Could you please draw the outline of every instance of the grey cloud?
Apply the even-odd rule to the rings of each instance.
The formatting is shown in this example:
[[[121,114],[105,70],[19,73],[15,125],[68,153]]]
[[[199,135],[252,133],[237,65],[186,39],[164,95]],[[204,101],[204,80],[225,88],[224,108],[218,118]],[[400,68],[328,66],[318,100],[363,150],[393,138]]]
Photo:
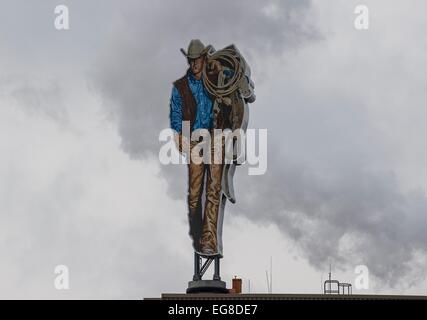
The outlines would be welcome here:
[[[187,1],[183,4],[175,1],[161,1],[157,3],[143,3],[135,2],[127,9],[121,9],[121,19],[113,20],[114,29],[111,42],[100,56],[98,64],[94,71],[94,83],[106,100],[115,103],[117,107],[113,112],[117,119],[122,140],[122,147],[126,152],[135,157],[145,156],[158,152],[158,129],[168,127],[168,104],[173,81],[178,78],[186,71],[186,61],[178,49],[186,46],[191,38],[199,37],[206,44],[211,43],[216,47],[221,47],[235,42],[247,56],[257,53],[269,55],[279,54],[284,50],[288,50],[318,36],[310,27],[302,28],[297,19],[304,17],[305,11],[309,6],[309,1],[284,1],[266,2],[274,5],[277,10],[276,17],[272,18],[264,14],[260,9],[258,2],[238,1],[219,1],[213,2]]]
[[[252,126],[265,123],[269,131],[269,164],[266,176],[249,177],[239,171],[236,178],[238,205],[226,207],[228,212],[242,214],[259,223],[274,223],[301,248],[312,265],[323,270],[331,259],[340,267],[352,267],[360,263],[368,265],[373,275],[392,287],[413,270],[412,262],[416,252],[426,253],[425,225],[423,217],[426,201],[424,195],[405,194],[393,172],[384,165],[391,150],[386,138],[377,130],[360,98],[345,90],[341,92],[342,80],[335,79],[336,90],[320,95],[313,94],[310,84],[305,84],[304,77],[310,77],[311,71],[301,65],[298,74],[270,76],[266,74],[251,117]],[[277,59],[323,38],[305,18],[311,7],[310,1],[271,1],[265,4],[266,10],[260,10],[259,2],[238,1],[228,2],[213,2],[187,1],[185,6],[174,2],[160,2],[152,5],[133,3],[132,10],[122,10],[114,24],[111,38],[93,71],[93,83],[104,99],[107,112],[112,113],[117,123],[123,150],[133,158],[156,157],[159,149],[158,134],[161,129],[168,127],[168,104],[172,81],[182,75],[187,67],[178,49],[185,46],[191,38],[197,37],[217,48],[233,43],[239,47],[253,68],[255,79],[264,72],[262,63],[257,60],[262,57],[267,65],[269,59]],[[162,166],[160,175],[168,181],[171,196],[185,198],[185,166]],[[314,84],[322,88],[329,78]],[[414,277],[422,278],[426,275],[422,269]],[[281,83],[268,89],[268,81]]]
[[[9,65],[7,70],[17,76],[13,79],[2,79],[0,84],[4,101],[13,101],[27,113],[22,117],[10,117],[11,121],[20,120],[26,130],[11,128],[6,129],[11,138],[2,159],[6,161],[0,204],[2,271],[2,297],[10,298],[137,298],[159,294],[161,290],[181,291],[191,276],[191,247],[188,241],[189,256],[181,255],[175,249],[178,236],[169,233],[167,221],[157,216],[150,221],[129,222],[129,208],[126,203],[115,205],[122,187],[105,167],[104,159],[114,156],[115,144],[102,151],[103,142],[111,137],[105,132],[100,133],[85,121],[85,109],[93,117],[96,101],[87,101],[84,90],[73,90],[76,81],[85,81],[82,71],[94,55],[99,54],[99,63],[94,71],[95,84],[108,106],[107,112],[117,119],[124,149],[132,158],[156,156],[158,149],[157,136],[160,129],[168,126],[168,103],[172,80],[180,76],[185,71],[185,61],[178,49],[185,46],[191,38],[196,36],[219,47],[235,41],[247,56],[263,53],[267,56],[279,54],[318,36],[309,27],[301,29],[295,18],[303,16],[307,1],[277,2],[279,13],[269,17],[258,11],[257,5],[243,1],[228,3],[188,1],[188,8],[177,2],[152,2],[128,1],[119,6],[106,1],[83,2],[70,1],[71,30],[65,34],[53,29],[53,0],[34,5],[22,1],[10,3],[11,10],[3,9],[1,23],[5,41],[1,45]],[[173,195],[181,197],[185,192],[183,185],[186,167],[162,167],[162,177],[168,177]],[[73,127],[88,134],[79,134],[75,142],[36,118],[47,117],[59,122],[66,121],[72,111]],[[71,291],[64,293],[53,288],[53,266],[63,263],[71,268]],[[206,19],[208,11],[224,20],[224,29],[201,26]],[[111,42],[100,51],[100,39],[112,29]],[[147,203],[140,203],[141,218],[158,213],[153,210],[147,213]],[[242,15],[224,12],[221,6],[231,5],[233,10],[240,6]],[[63,104],[64,93],[66,101],[80,103],[78,107],[66,109]],[[107,177],[108,192],[100,185],[95,184]],[[138,187],[151,187],[150,181],[143,181]],[[51,74],[58,75],[58,81],[47,81]],[[176,231],[185,239],[189,238],[184,231]],[[174,231],[181,227],[182,223],[173,223]],[[280,13],[285,7],[292,17]],[[131,190],[138,188],[129,186],[129,178],[125,186]],[[163,212],[167,210],[156,205],[156,210]],[[175,273],[174,279],[169,278],[172,268]],[[11,108],[1,108],[7,115]],[[250,18],[256,17],[256,26]],[[124,10],[124,4],[132,6]],[[246,31],[252,31],[249,39]],[[270,34],[278,38],[272,41]],[[113,163],[115,169],[121,165]]]
[[[238,205],[232,207],[236,212],[260,223],[271,222],[292,239],[314,267],[325,271],[330,261],[338,268],[353,268],[359,264],[366,264],[372,275],[380,280],[377,285],[397,286],[414,269],[416,254],[427,250],[426,226],[424,213],[427,209],[427,200],[424,194],[418,191],[407,193],[402,189],[394,172],[388,169],[387,159],[391,151],[384,136],[378,133],[365,109],[348,98],[330,98],[326,101],[293,101],[294,96],[309,95],[310,90],[293,94],[294,87],[289,82],[283,93],[288,98],[286,110],[282,112],[281,123],[272,122],[269,131],[269,164],[267,173],[263,176],[239,175],[236,187],[241,198]],[[411,277],[424,278],[426,272],[419,270]]]

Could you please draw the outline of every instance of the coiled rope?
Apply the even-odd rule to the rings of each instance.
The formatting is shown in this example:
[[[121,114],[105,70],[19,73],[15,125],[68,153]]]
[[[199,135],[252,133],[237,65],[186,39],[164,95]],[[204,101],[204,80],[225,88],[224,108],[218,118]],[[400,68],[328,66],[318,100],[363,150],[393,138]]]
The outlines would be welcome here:
[[[241,62],[241,60],[237,58],[240,55],[237,55],[235,50],[225,48],[216,52],[208,56],[208,63],[206,63],[203,70],[202,77],[203,83],[206,89],[210,94],[214,96],[220,101],[225,97],[229,95],[238,89],[240,80],[244,75],[243,71],[244,67]],[[223,70],[228,69],[233,71],[233,76],[225,81],[226,82],[220,80],[218,83],[215,83],[210,80],[208,76],[208,72],[209,62],[214,61],[212,60],[216,60],[220,62],[223,68]]]

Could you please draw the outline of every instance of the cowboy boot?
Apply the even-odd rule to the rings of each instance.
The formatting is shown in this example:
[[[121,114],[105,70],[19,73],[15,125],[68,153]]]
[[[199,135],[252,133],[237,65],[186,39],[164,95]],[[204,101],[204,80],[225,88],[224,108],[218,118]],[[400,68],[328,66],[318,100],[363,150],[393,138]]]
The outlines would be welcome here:
[[[189,213],[188,215],[189,227],[189,234],[192,239],[193,243],[193,246],[194,250],[199,251],[200,249],[200,240],[202,232],[203,224],[202,218],[200,213],[196,213]],[[197,211],[201,211],[200,209]]]

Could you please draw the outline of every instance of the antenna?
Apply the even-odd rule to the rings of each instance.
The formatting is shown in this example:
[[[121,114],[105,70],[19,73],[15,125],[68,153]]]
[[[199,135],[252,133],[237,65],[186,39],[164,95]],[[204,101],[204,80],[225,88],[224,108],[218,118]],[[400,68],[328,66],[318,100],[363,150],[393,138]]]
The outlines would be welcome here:
[[[272,256],[270,256],[270,276],[268,270],[265,270],[267,283],[268,293],[272,293],[272,281],[273,273],[272,260]]]
[[[347,294],[352,294],[352,285],[349,283],[344,283],[337,280],[332,280],[332,266],[330,262],[329,267],[329,271],[328,276],[329,274],[329,279],[324,282],[324,294],[338,294],[338,295],[342,294],[346,294],[346,288],[347,290]],[[332,289],[332,285],[333,283],[335,287],[336,285],[336,289]],[[342,288],[342,292],[341,294],[341,290]],[[322,276],[323,278],[323,273]]]
[[[270,284],[269,279],[268,272],[269,271],[265,270],[266,276],[267,286],[267,290],[269,294],[270,292]]]
[[[271,255],[270,260],[270,293],[272,293],[273,283],[273,261],[272,263],[273,259]]]

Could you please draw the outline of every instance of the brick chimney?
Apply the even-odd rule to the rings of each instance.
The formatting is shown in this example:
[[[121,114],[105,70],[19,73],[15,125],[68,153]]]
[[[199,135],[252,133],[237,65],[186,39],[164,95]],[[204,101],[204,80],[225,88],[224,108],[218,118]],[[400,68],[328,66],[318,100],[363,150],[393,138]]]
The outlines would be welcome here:
[[[233,280],[232,278],[232,292],[238,294],[242,293],[242,279],[239,278],[238,279],[236,275]]]

